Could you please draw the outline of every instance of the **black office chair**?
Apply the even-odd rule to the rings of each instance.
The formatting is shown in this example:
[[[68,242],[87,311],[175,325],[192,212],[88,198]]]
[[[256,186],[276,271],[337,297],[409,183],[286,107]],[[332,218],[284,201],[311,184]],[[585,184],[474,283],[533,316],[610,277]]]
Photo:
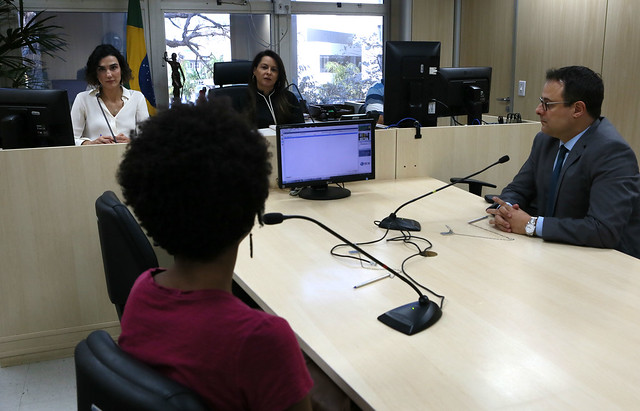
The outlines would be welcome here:
[[[248,103],[248,84],[252,75],[252,61],[239,60],[228,62],[218,62],[214,63],[214,83],[217,87],[209,90],[208,97],[210,99],[222,96],[226,96],[231,99],[233,108],[239,112],[244,111]]]
[[[157,267],[158,263],[155,253],[145,234],[129,210],[112,191],[106,191],[97,199],[95,204],[103,262],[109,297],[116,308],[119,318],[121,318],[130,291],[137,277],[149,268]]]
[[[97,408],[103,411],[118,410],[163,410],[170,411],[175,410],[198,411],[207,409],[199,395],[178,383],[160,374],[148,366],[122,351],[105,330],[96,330],[76,346],[74,354],[76,375],[78,411],[89,411]]]

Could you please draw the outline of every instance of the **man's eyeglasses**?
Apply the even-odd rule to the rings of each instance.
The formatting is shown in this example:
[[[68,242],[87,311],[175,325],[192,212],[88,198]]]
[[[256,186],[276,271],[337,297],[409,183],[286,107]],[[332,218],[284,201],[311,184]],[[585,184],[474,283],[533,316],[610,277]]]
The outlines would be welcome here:
[[[540,97],[539,99],[544,111],[547,111],[551,108],[548,106],[558,104],[568,104],[571,102],[567,101],[561,101],[557,102],[549,101],[544,100],[543,97]]]

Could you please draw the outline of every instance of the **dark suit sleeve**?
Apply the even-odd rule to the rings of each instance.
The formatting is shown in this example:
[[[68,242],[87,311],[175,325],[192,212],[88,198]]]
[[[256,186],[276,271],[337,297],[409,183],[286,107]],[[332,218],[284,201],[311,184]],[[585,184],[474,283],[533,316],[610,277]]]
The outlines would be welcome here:
[[[622,141],[615,140],[602,144],[596,144],[584,152],[582,156],[568,172],[564,179],[572,182],[560,191],[556,217],[545,217],[542,235],[543,239],[593,247],[608,248],[621,248],[621,242],[636,242],[640,239],[626,238],[632,230],[638,228],[638,212],[640,179],[636,157],[628,145]]]
[[[514,205],[517,204],[528,213],[532,215],[538,215],[537,202],[538,191],[536,181],[536,171],[538,167],[540,152],[541,138],[538,134],[534,140],[530,154],[528,158],[514,178],[512,182],[504,188],[500,196],[501,199]]]

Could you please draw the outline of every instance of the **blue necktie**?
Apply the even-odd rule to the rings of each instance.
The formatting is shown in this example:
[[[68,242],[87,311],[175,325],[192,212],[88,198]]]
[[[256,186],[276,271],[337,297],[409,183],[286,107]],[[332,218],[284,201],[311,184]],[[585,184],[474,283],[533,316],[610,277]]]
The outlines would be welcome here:
[[[558,152],[556,162],[550,182],[548,194],[546,212],[546,216],[553,216],[555,205],[556,196],[555,193],[561,170],[562,169],[565,157],[569,150],[563,145],[560,145]]]

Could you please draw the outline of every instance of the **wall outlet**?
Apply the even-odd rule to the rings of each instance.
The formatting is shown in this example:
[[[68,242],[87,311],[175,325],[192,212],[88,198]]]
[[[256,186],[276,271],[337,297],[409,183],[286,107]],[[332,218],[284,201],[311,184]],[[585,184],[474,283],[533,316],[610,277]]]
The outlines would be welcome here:
[[[518,86],[518,96],[525,96],[526,90],[526,81],[524,81],[520,80]]]

